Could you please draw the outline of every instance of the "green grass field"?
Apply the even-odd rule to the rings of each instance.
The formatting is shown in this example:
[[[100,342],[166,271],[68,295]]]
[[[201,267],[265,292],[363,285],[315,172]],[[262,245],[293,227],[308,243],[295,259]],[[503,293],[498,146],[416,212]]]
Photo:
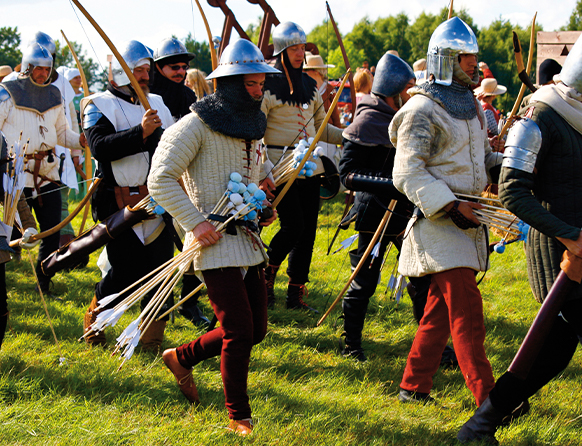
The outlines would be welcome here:
[[[456,433],[476,408],[459,370],[438,370],[432,394],[439,404],[423,406],[401,405],[395,397],[416,328],[407,294],[398,305],[383,294],[396,258],[392,251],[383,271],[382,282],[372,300],[364,332],[364,345],[369,359],[364,365],[341,357],[337,352],[341,325],[338,321],[339,306],[321,327],[315,328],[317,316],[284,310],[285,274],[279,274],[276,284],[278,300],[275,310],[270,313],[268,335],[253,351],[250,365],[249,392],[256,426],[252,436],[242,439],[226,431],[227,416],[217,358],[196,366],[194,373],[203,406],[190,408],[159,356],[138,351],[120,372],[118,357],[110,357],[115,338],[136,315],[137,308],[108,331],[109,349],[92,348],[76,341],[82,333],[82,319],[100,275],[95,263],[98,253],[93,254],[88,268],[55,275],[55,288],[63,302],[47,301],[48,307],[66,364],[59,366],[59,355],[40,298],[34,291],[34,279],[28,256],[6,265],[10,314],[9,329],[0,354],[0,445],[216,445],[233,444],[322,446],[333,445],[454,445]],[[528,288],[522,243],[510,245],[504,254],[492,256],[492,267],[480,286],[484,301],[487,331],[486,347],[496,378],[507,369],[538,308]],[[500,430],[497,436],[502,445],[579,445],[582,422],[580,398],[582,362],[579,352],[564,373],[533,397],[531,414]],[[350,274],[346,250],[326,257],[327,248],[344,205],[339,199],[323,206],[309,285],[309,304],[323,311],[339,293]],[[166,331],[164,349],[188,342],[202,333],[179,315]],[[211,312],[206,296],[201,301],[207,316]],[[276,227],[264,232],[268,243]],[[353,233],[341,232],[337,243]],[[78,217],[73,227],[81,225]]]

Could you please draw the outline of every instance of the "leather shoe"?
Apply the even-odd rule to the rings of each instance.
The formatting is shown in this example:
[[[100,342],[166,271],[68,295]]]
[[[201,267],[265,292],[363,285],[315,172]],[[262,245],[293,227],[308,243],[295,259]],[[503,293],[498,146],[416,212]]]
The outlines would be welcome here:
[[[252,419],[245,419],[243,420],[231,420],[227,429],[228,430],[233,432],[241,436],[246,436],[250,434],[253,430],[253,426]]]
[[[401,388],[399,393],[398,398],[401,403],[414,403],[418,404],[433,403],[436,401],[427,393],[408,391]]]
[[[173,374],[183,395],[192,403],[196,404],[200,404],[199,398],[196,386],[193,379],[192,371],[185,368],[179,363],[176,352],[176,349],[168,349],[163,352],[162,358],[165,364]]]

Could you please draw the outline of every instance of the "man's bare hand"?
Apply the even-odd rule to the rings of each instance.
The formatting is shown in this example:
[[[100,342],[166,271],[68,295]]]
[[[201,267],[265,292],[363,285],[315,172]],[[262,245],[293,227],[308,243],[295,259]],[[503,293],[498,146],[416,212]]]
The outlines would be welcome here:
[[[568,250],[569,251],[573,254],[579,257],[582,257],[582,231],[581,231],[577,239],[578,240],[566,239],[568,238],[557,237],[558,240],[565,245]]]
[[[275,196],[273,192],[277,189],[274,183],[270,177],[266,177],[265,179],[260,182],[259,188],[264,191],[267,197],[267,198],[271,200],[275,198]]]
[[[204,247],[210,246],[217,243],[223,236],[221,233],[217,232],[215,226],[208,222],[202,222],[195,227],[192,231],[195,238],[200,244]]]
[[[498,135],[496,135],[491,138],[489,138],[489,143],[491,147],[493,152],[499,152],[503,153],[504,152],[505,144],[505,140],[503,139],[499,139]]]
[[[143,130],[142,134],[144,140],[152,134],[157,128],[162,126],[161,120],[157,114],[157,110],[150,109],[143,115],[141,123]]]
[[[86,137],[84,133],[81,133],[79,139],[79,143],[83,148],[87,147],[87,141]]]

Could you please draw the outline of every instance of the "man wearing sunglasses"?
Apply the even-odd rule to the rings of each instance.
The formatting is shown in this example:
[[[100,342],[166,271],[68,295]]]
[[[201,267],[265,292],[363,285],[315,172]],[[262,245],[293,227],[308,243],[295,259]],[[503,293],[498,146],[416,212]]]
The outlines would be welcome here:
[[[154,58],[153,81],[151,87],[151,92],[162,96],[165,104],[170,110],[173,117],[177,121],[190,112],[190,107],[197,99],[194,91],[184,85],[186,74],[189,67],[189,61],[195,57],[194,54],[188,52],[185,46],[178,40],[174,38],[169,38],[160,42],[154,52]]]
[[[188,52],[184,45],[178,40],[174,38],[168,38],[159,43],[154,53],[154,61],[153,80],[151,91],[161,96],[176,121],[191,112],[190,106],[196,102],[197,98],[193,90],[184,85],[189,62],[194,58],[194,54]],[[197,326],[205,326],[211,323],[204,315],[198,305],[199,292],[179,307],[178,312]],[[200,280],[194,275],[184,275],[181,295],[182,299],[201,284]]]

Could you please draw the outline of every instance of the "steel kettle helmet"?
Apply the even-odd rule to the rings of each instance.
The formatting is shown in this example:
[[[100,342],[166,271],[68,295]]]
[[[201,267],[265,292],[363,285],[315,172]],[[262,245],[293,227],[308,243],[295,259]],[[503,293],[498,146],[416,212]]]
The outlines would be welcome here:
[[[306,44],[307,40],[305,32],[300,26],[293,22],[286,22],[278,25],[274,30],[272,34],[274,49],[273,55],[276,56],[282,52],[288,47],[300,44]]]
[[[132,72],[138,66],[143,64],[143,61],[149,60],[150,68],[153,62],[153,56],[150,50],[146,46],[139,42],[134,40],[132,40],[121,46],[120,54]],[[113,80],[118,87],[125,86],[130,84],[130,81],[116,57],[114,58],[112,64],[112,72]]]
[[[161,41],[158,45],[156,49],[153,54],[153,58],[156,63],[170,57],[179,56],[183,56],[188,61],[192,60],[196,56],[192,53],[188,52],[184,44],[175,38],[168,38]]]
[[[211,73],[207,76],[207,80],[223,77],[244,74],[273,73],[280,73],[280,71],[270,66],[265,62],[263,54],[258,47],[251,42],[245,39],[241,39],[228,45],[222,53],[218,67]]]

